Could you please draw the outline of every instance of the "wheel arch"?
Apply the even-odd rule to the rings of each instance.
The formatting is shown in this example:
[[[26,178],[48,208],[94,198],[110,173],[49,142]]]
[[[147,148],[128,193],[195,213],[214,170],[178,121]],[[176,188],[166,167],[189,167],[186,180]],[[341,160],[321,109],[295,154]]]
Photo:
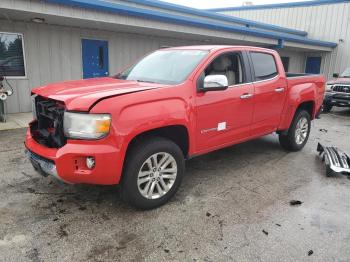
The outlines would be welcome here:
[[[297,112],[301,110],[304,110],[308,112],[311,118],[311,120],[313,120],[315,115],[315,102],[312,100],[308,100],[310,101],[305,101],[299,104],[299,105],[296,109],[294,113],[294,114],[293,118]]]
[[[136,135],[132,138],[128,144],[126,151],[126,156],[127,156],[133,146],[140,141],[151,137],[161,137],[166,138],[177,144],[183,153],[184,157],[188,159],[189,153],[190,142],[189,139],[189,133],[187,127],[183,125],[167,125],[169,126],[159,127],[144,131]]]
[[[277,132],[280,133],[287,133],[296,115],[300,110],[304,110],[308,112],[310,115],[312,121],[315,117],[316,112],[315,111],[315,101],[311,100],[306,100],[301,102],[300,102],[295,106],[291,106],[288,111],[287,114],[284,115],[284,119]]]

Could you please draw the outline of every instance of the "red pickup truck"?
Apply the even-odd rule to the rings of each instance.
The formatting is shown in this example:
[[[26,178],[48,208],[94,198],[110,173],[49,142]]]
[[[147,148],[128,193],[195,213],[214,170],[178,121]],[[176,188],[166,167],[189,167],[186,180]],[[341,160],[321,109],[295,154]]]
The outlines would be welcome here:
[[[286,75],[280,57],[276,51],[267,49],[243,46],[189,46],[163,49],[151,53],[123,72],[113,77],[89,79],[57,83],[34,89],[32,93],[34,119],[30,124],[25,140],[26,152],[35,169],[44,176],[52,175],[68,183],[81,183],[111,185],[120,184],[122,198],[138,208],[147,209],[162,205],[172,197],[178,189],[185,171],[185,160],[212,151],[276,132],[279,134],[279,141],[285,149],[293,151],[301,150],[307,142],[311,126],[310,121],[314,119],[320,110],[324,98],[325,88],[325,78],[317,75]]]

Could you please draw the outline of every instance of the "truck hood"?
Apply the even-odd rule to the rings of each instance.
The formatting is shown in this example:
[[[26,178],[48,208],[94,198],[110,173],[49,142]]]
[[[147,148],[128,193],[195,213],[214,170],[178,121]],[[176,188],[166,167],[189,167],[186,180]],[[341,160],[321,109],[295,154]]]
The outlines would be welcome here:
[[[107,77],[105,78],[97,78],[62,82],[50,84],[33,89],[33,93],[44,97],[63,102],[68,110],[87,111],[100,100],[110,97],[159,88],[165,85],[157,84],[124,80],[116,79]]]
[[[326,83],[328,84],[339,84],[350,85],[350,78],[338,77],[340,78],[336,78],[331,80]]]

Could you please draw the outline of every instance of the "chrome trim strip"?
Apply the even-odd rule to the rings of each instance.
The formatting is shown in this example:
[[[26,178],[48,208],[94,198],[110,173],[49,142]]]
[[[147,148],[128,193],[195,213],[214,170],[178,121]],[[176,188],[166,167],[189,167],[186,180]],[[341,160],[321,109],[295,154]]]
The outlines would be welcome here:
[[[263,80],[250,82],[243,83],[229,86],[229,88],[240,86],[252,84],[263,82],[270,81],[268,80],[273,80],[279,76],[281,75],[276,75],[275,77]]]
[[[350,87],[350,84],[341,84],[337,83],[335,84],[330,84],[333,86],[341,86]]]

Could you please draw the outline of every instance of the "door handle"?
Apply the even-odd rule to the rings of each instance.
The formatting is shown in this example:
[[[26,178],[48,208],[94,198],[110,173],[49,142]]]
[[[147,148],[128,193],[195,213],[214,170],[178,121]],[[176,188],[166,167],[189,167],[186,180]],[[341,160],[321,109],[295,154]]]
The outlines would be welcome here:
[[[281,87],[282,88],[277,88],[276,87],[275,92],[280,93],[284,92],[285,88]]]
[[[254,94],[246,93],[248,94],[244,94],[239,97],[242,99],[248,99],[254,96],[252,95]]]

